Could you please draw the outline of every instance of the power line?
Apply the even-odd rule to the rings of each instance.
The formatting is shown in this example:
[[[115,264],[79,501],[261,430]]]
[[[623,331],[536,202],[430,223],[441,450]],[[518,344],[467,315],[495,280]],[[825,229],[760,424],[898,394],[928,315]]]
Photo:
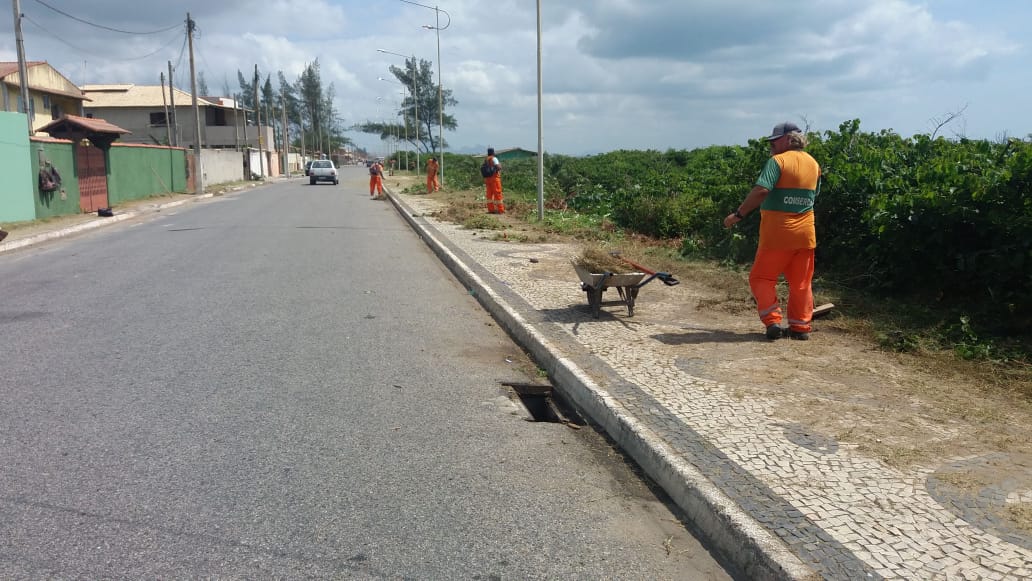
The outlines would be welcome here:
[[[69,42],[60,36],[52,32],[31,18],[30,16],[23,14],[22,17],[31,23],[43,32],[64,44],[77,51],[86,53],[116,62],[128,62],[146,59],[157,54],[173,43],[178,37],[178,35],[172,37],[153,52],[147,54],[142,56],[129,58],[113,58],[108,54],[102,54],[75,45]]]
[[[131,31],[123,30],[94,23],[70,14],[52,6],[41,0],[36,0],[36,2],[57,13],[77,21],[97,28],[125,34],[148,35],[157,34],[174,29],[181,25],[178,24],[154,31],[145,32]]]
[[[188,36],[184,35],[183,42],[181,49],[177,58],[176,64],[174,65],[173,70],[174,74],[180,74],[179,67],[181,62],[187,46]],[[174,80],[170,79],[170,83]],[[181,75],[179,78],[182,79]]]

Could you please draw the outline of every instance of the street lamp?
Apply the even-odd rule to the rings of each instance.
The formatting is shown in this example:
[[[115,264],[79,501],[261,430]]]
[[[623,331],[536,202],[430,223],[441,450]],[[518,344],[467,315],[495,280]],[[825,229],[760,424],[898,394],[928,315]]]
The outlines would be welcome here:
[[[407,144],[410,143],[408,134],[407,129],[407,114],[403,109],[403,122],[405,133],[404,139]],[[403,84],[397,81],[382,77],[378,77],[378,80],[392,83],[397,84]],[[406,147],[405,158],[405,169],[408,170],[409,168],[409,161],[407,148]],[[404,100],[404,91],[400,91],[399,94]]]
[[[440,9],[436,6],[430,6],[422,4],[409,0],[399,0],[406,3],[434,10],[436,14],[436,26],[432,26],[424,25],[423,28],[435,30],[437,38],[438,73],[439,129],[439,139],[441,150],[441,155],[439,171],[440,179],[442,186],[444,183],[444,153],[443,130],[443,84],[441,76],[440,32],[450,26],[450,14],[446,11]],[[448,20],[445,26],[440,27],[440,12],[444,12]]]
[[[419,126],[420,122],[418,114],[418,90],[416,82],[416,78],[418,69],[418,63],[414,55],[412,55],[413,66],[412,79],[412,86],[414,102],[414,107],[416,139],[416,161],[417,171],[420,166],[419,153]],[[409,57],[402,54],[382,49],[377,49],[377,51],[383,53],[401,57],[407,60]]]

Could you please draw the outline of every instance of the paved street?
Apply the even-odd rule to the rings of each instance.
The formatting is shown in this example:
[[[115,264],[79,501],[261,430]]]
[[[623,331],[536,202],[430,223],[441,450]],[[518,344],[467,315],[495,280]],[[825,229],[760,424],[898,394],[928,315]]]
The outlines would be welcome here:
[[[300,178],[177,206],[107,226],[1,253],[0,358],[0,578],[96,578],[599,579],[727,579],[725,571],[687,531],[667,500],[648,487],[623,456],[591,428],[531,421],[503,383],[538,382],[534,366],[387,201],[369,200],[363,168],[352,168],[340,186],[310,186]]]

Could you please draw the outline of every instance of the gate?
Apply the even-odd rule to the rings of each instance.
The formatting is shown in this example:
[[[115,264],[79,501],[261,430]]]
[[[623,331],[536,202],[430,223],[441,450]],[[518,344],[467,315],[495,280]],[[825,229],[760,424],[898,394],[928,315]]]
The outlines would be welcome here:
[[[106,168],[104,150],[92,145],[84,146],[80,144],[76,146],[76,166],[80,192],[80,209],[87,213],[94,212],[99,209],[108,207],[108,198]]]

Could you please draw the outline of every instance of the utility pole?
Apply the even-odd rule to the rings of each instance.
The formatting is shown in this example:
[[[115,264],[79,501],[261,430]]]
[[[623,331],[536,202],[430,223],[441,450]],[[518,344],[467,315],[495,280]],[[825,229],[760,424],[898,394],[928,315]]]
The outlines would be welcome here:
[[[419,147],[419,131],[420,119],[418,113],[418,88],[416,84],[416,80],[418,69],[418,62],[413,54],[412,59],[413,64],[411,80],[413,89],[414,102],[414,106],[416,141],[416,158],[417,174],[420,170]]]
[[[20,0],[13,0],[14,21],[20,82],[20,88],[22,107],[22,111],[26,114],[28,126],[28,133],[30,136],[34,134],[33,127],[33,120],[31,112],[28,89],[28,78],[21,23],[22,15],[20,7]]]
[[[287,124],[285,95],[283,87],[281,85],[281,124],[282,128],[283,158],[283,172],[290,178],[289,161],[289,133]]]
[[[168,61],[169,81],[169,99],[171,110],[171,127],[173,128],[172,135],[172,146],[179,146],[179,138],[178,123],[175,105],[174,94],[173,69],[171,61]]]
[[[193,46],[193,35],[195,24],[188,11],[187,16],[190,72],[191,76],[192,104],[195,120],[195,129],[196,133],[195,142],[195,167],[196,171],[195,180],[195,194],[204,194],[204,176],[203,165],[201,157],[201,121],[199,112],[196,77]]]
[[[172,146],[171,127],[169,120],[169,111],[167,101],[165,95],[165,80],[164,71],[160,75],[160,79],[163,99],[163,103],[165,118],[167,139],[169,146]]]
[[[258,141],[260,168],[260,174],[264,180],[265,172],[265,164],[263,146],[263,137],[261,127],[261,121],[259,95],[259,78],[258,65],[255,63],[254,88],[254,97],[256,121],[258,132]]]

